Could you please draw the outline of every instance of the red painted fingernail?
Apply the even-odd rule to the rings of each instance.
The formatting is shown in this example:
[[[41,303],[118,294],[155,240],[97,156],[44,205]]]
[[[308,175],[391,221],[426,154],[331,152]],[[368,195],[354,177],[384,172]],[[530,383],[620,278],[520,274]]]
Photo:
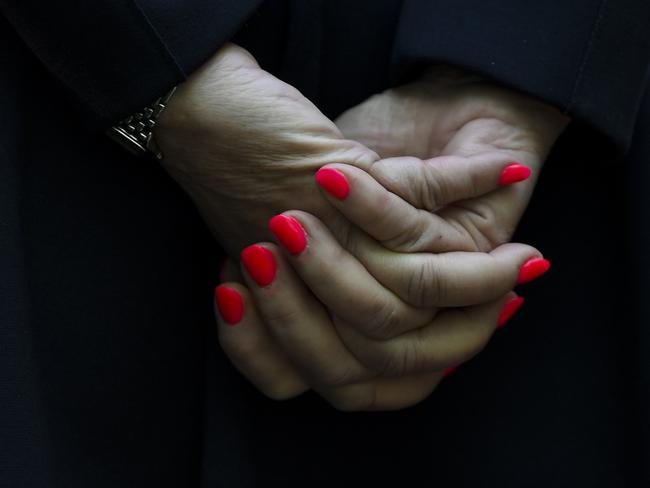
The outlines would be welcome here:
[[[523,264],[520,269],[518,277],[517,284],[523,284],[531,281],[541,276],[549,270],[551,262],[543,258],[532,258]]]
[[[284,215],[278,215],[270,219],[269,224],[269,228],[278,240],[291,254],[298,255],[305,249],[307,242],[306,234],[303,228],[295,218]]]
[[[524,303],[524,298],[519,296],[510,299],[504,304],[497,321],[497,329],[499,329],[514,316]]]
[[[241,251],[241,260],[249,274],[258,285],[263,287],[268,285],[273,282],[276,274],[276,264],[275,259],[271,251],[264,247],[259,245],[251,245]]]
[[[443,371],[442,376],[444,378],[448,377],[449,376],[455,372],[458,368],[457,366],[452,366],[454,367],[450,367]]]
[[[225,322],[230,325],[235,325],[241,321],[244,311],[243,301],[241,295],[233,289],[223,285],[221,285],[215,288],[215,298],[219,312]]]
[[[518,163],[510,164],[503,169],[499,178],[499,185],[503,186],[526,180],[531,174],[531,170],[529,167],[522,165]]]
[[[323,168],[318,171],[315,176],[316,181],[320,187],[336,198],[343,200],[349,195],[349,184],[347,179],[343,173],[333,168]]]

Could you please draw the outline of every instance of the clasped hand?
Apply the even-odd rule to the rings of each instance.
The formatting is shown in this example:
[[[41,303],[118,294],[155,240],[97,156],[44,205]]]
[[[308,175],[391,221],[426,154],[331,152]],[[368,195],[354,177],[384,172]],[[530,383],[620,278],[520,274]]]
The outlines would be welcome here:
[[[275,399],[287,399],[312,388],[339,410],[383,410],[403,408],[423,400],[436,387],[444,371],[471,358],[483,348],[497,327],[522,304],[512,287],[542,274],[549,266],[538,250],[523,244],[507,244],[529,200],[544,159],[567,120],[554,109],[525,96],[449,68],[433,69],[416,82],[376,95],[342,115],[334,124],[294,88],[262,70],[248,53],[229,44],[180,88],[155,133],[168,171],[190,194],[215,236],[231,256],[241,256],[241,267],[230,260],[216,295],[220,344],[237,368],[264,393]]]

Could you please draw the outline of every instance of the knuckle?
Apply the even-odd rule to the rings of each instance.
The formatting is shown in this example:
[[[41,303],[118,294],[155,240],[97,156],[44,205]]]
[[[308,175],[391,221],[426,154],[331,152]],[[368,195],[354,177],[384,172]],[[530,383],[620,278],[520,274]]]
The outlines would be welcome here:
[[[480,195],[482,192],[480,191],[483,175],[474,172],[470,172],[463,175],[462,187],[466,188],[466,194],[469,198],[469,195],[476,196]]]
[[[402,374],[409,373],[419,372],[420,367],[422,363],[419,352],[419,350],[415,342],[409,340],[404,346],[400,354],[401,358],[401,368]]]
[[[386,351],[378,358],[376,366],[378,372],[382,375],[391,377],[400,376],[415,372],[419,369],[420,361],[419,354],[417,348],[411,341],[398,348]]]
[[[496,225],[491,227],[489,225],[483,232],[490,246],[490,250],[494,249],[497,247],[510,241],[512,236],[514,233],[514,226]]]
[[[356,141],[351,141],[352,147],[352,153],[349,160],[349,164],[364,169],[364,170],[370,168],[374,163],[380,159],[379,155],[374,151],[369,149],[360,142]]]
[[[475,227],[482,230],[494,226],[496,223],[496,216],[491,206],[484,203],[477,202],[464,207],[468,221]]]
[[[319,383],[326,388],[338,388],[347,386],[356,382],[360,379],[358,374],[350,368],[337,366],[322,368],[320,371]]]
[[[419,182],[421,202],[424,204],[426,209],[433,212],[443,205],[450,201],[450,182],[446,173],[436,166],[431,164],[427,164],[423,177]]]
[[[488,252],[492,250],[489,243],[482,234],[483,233],[468,221],[465,216],[460,217],[455,214],[452,218],[448,218],[448,222],[455,228],[462,239],[464,246],[460,250],[472,252]]]
[[[359,236],[354,230],[351,225],[347,225],[342,233],[341,246],[337,257],[343,259],[346,254],[345,251],[349,254],[355,256],[359,253]]]
[[[395,194],[410,201],[412,196],[410,191],[413,187],[408,184],[411,183],[411,172],[408,168],[413,168],[420,161],[416,158],[410,157],[400,157],[398,165],[394,159],[383,159],[375,162],[368,171],[371,176],[386,189]]]
[[[489,204],[476,202],[471,205],[464,205],[460,203],[454,204],[461,212],[456,213],[454,219],[467,236],[474,244],[477,250],[487,253],[499,245],[509,241],[510,236],[509,234],[513,229],[506,227],[498,220],[494,210]]]
[[[514,225],[504,225],[503,219],[498,218],[493,207],[486,203],[476,203],[466,208],[467,224],[468,228],[473,229],[474,232],[480,234],[487,243],[489,250],[509,241],[511,236],[514,232]]]
[[[438,271],[435,263],[433,259],[429,257],[420,265],[416,272],[412,273],[408,281],[405,300],[415,306],[434,306],[443,303],[448,293],[447,287],[445,281]]]
[[[364,325],[364,331],[366,335],[374,339],[383,340],[389,339],[399,334],[401,328],[402,322],[400,315],[392,303],[377,301],[374,310],[370,310],[369,318]]]
[[[403,222],[399,232],[393,237],[382,241],[382,244],[386,247],[394,251],[401,252],[415,252],[419,250],[423,235],[425,235],[426,222],[422,217],[422,215],[418,209],[412,222]]]
[[[346,252],[352,255],[356,255],[359,249],[359,235],[349,221],[343,218],[336,218],[327,222],[327,226],[333,233],[340,246],[337,246],[338,250],[333,258],[340,259],[345,256]]]

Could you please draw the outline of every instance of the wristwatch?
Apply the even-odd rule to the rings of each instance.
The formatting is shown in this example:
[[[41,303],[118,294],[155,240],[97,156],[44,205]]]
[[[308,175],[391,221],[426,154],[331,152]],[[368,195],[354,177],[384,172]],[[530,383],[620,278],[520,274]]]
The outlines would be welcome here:
[[[166,94],[158,99],[153,103],[142,110],[126,118],[108,130],[108,135],[114,140],[134,154],[139,155],[151,154],[160,161],[163,157],[153,138],[153,131],[158,119],[167,106],[177,88],[175,86]]]

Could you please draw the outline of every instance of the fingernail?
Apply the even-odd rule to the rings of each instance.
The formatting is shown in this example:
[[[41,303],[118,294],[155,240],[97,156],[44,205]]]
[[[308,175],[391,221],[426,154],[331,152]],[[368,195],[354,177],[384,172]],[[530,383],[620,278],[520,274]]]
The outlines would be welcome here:
[[[499,329],[505,325],[517,312],[521,307],[525,301],[523,297],[518,296],[510,299],[504,304],[497,321],[497,329]]]
[[[270,219],[269,223],[269,227],[271,231],[282,245],[293,255],[299,255],[305,249],[307,242],[306,234],[303,228],[295,218],[284,215],[278,215]]]
[[[349,195],[349,184],[347,179],[344,174],[337,170],[332,168],[323,168],[316,173],[315,177],[317,184],[331,195],[338,199],[343,200]]]
[[[235,325],[241,321],[244,312],[243,301],[240,294],[236,291],[224,285],[221,285],[215,288],[215,298],[220,315],[227,324],[231,325]]]
[[[241,251],[241,260],[248,273],[258,285],[263,287],[268,285],[273,282],[276,274],[276,264],[275,259],[271,251],[264,247],[259,245],[251,245]]]
[[[518,163],[513,163],[505,167],[502,171],[499,180],[499,185],[504,186],[518,182],[526,180],[531,174],[531,170],[529,167],[522,165]]]
[[[452,366],[454,367],[450,367],[443,371],[442,376],[444,378],[448,377],[449,376],[455,372],[458,368],[457,366]]]
[[[520,269],[518,277],[517,284],[523,284],[531,281],[541,276],[549,270],[551,262],[543,258],[532,258],[523,264]]]

